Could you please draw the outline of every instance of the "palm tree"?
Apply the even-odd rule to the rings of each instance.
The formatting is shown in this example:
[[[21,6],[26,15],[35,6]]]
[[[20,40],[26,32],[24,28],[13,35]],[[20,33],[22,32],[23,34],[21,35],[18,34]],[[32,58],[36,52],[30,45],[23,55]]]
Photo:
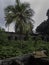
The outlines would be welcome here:
[[[32,18],[33,14],[34,16],[34,11],[31,9],[29,4],[27,3],[21,3],[20,0],[16,0],[16,4],[15,5],[11,5],[6,8],[5,9],[5,20],[7,21],[6,24],[7,26],[11,24],[13,22],[15,22],[15,32],[17,32],[17,31],[22,34],[25,26],[24,24],[28,24],[29,22],[33,21]],[[26,28],[25,27],[25,29],[26,29]]]

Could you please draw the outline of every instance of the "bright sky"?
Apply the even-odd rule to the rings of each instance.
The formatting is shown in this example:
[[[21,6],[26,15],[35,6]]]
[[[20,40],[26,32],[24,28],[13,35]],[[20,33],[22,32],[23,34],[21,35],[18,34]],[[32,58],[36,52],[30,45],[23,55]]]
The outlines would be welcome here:
[[[21,2],[29,2],[32,8],[35,12],[35,14],[33,18],[35,21],[34,25],[34,29],[41,23],[45,20],[47,19],[46,13],[49,8],[49,0],[21,0]],[[7,30],[9,29],[5,28],[5,22],[4,17],[5,17],[4,14],[4,8],[8,5],[14,4],[15,2],[15,0],[0,0],[0,26],[3,27]],[[14,31],[14,27],[13,23],[12,23],[9,28],[11,29],[8,31]]]

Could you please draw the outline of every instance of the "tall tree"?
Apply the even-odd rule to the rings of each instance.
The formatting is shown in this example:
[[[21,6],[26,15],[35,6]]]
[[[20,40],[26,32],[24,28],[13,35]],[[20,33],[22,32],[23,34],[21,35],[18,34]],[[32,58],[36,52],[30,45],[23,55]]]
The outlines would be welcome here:
[[[49,36],[49,10],[48,10],[46,15],[48,16],[48,19],[40,24],[37,28],[36,30],[37,32],[45,35],[46,34],[48,34]]]
[[[22,34],[24,30],[24,28],[26,25],[24,24],[28,24],[30,21],[30,24],[33,20],[32,19],[33,14],[34,16],[34,11],[30,8],[30,4],[26,3],[21,3],[20,0],[16,0],[16,4],[15,5],[11,5],[6,8],[5,9],[5,16],[6,24],[7,26],[11,24],[13,22],[15,22],[15,32],[17,32],[17,31]],[[32,26],[32,25],[31,24],[31,26]],[[26,28],[25,27],[25,29],[26,29]]]

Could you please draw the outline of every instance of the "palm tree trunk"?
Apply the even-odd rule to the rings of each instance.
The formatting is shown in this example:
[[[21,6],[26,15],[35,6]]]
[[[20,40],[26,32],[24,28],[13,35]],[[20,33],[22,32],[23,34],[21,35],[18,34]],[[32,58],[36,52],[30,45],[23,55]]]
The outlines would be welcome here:
[[[8,33],[9,31],[9,24],[8,26]]]
[[[20,26],[20,28],[19,35],[20,33],[19,39],[22,40],[23,30],[22,26]]]

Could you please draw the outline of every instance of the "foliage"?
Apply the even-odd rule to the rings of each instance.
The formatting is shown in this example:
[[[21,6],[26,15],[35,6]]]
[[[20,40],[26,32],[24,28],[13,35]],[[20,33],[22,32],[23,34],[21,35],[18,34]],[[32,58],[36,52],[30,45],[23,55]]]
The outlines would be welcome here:
[[[30,45],[29,41],[8,41],[7,43],[3,43],[6,45],[0,44],[0,57],[1,59],[4,58],[2,59],[6,58],[18,56],[20,55],[29,53],[33,50],[31,46]],[[8,44],[8,42],[9,42],[9,43]],[[33,45],[32,44],[32,46],[33,46]],[[30,49],[30,47],[31,47],[31,48]]]
[[[18,41],[8,41],[7,43],[1,44],[0,45],[0,58],[3,59],[11,57],[20,56],[24,54],[31,53],[36,50],[40,50],[43,49],[44,51],[44,49],[48,51],[49,54],[49,42],[47,43],[43,41],[39,41],[39,39],[36,43],[36,46],[34,48],[35,41],[31,41],[29,40],[25,41],[21,41],[17,40]],[[5,45],[4,46],[4,44],[5,44]]]
[[[7,34],[6,34],[4,29],[0,28],[0,44],[8,43],[7,42],[8,38],[7,40]],[[6,41],[5,42],[5,40],[6,40]]]
[[[0,59],[3,59],[13,57],[18,56],[29,53],[33,53],[33,51],[40,50],[47,50],[48,53],[47,54],[49,58],[49,42],[42,41],[40,37],[40,36],[35,39],[37,40],[33,40],[32,38],[33,37],[29,35],[28,38],[29,39],[25,41],[23,40],[9,40],[7,39],[7,35],[4,33],[6,32],[0,31]]]
[[[30,29],[34,28],[31,26],[33,25],[29,23],[33,22],[32,17],[34,15],[34,11],[30,8],[30,4],[26,3],[21,3],[20,0],[16,0],[16,4],[14,5],[15,6],[11,5],[6,8],[5,9],[5,19],[7,22],[6,23],[7,27],[9,25],[14,21],[15,25],[15,32],[24,33],[25,30],[25,32],[30,31]],[[27,26],[27,27],[26,28],[26,26]]]
[[[37,28],[36,30],[37,32],[42,34],[45,35],[45,34],[49,35],[49,11],[48,9],[47,14],[48,18],[47,21],[42,22]]]

